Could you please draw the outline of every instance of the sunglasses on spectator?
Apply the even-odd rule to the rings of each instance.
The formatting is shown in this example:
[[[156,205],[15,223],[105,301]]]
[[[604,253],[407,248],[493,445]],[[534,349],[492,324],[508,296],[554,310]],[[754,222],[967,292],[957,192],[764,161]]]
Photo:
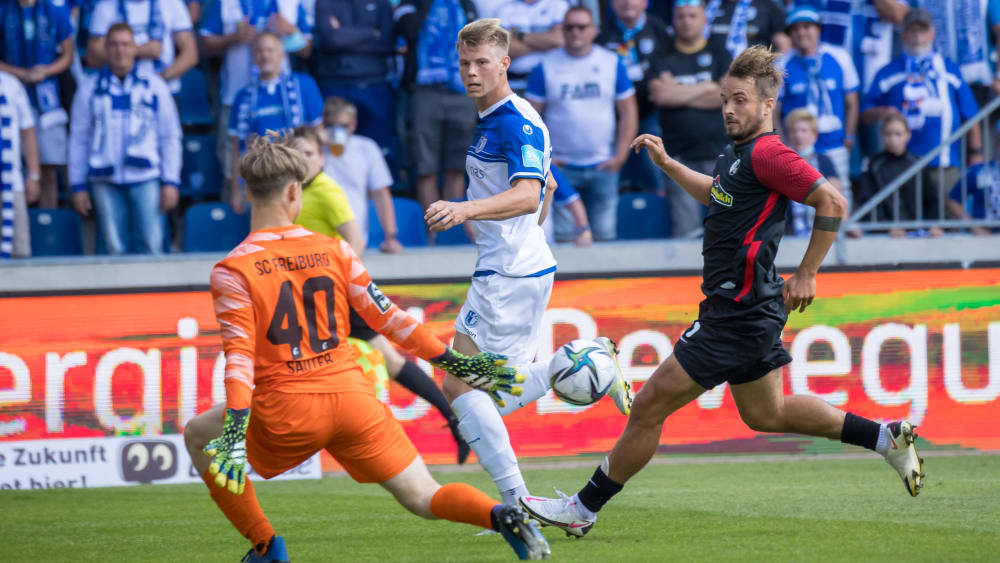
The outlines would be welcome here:
[[[675,0],[674,7],[697,6],[702,6],[703,4],[702,0]]]
[[[564,24],[563,27],[566,31],[583,31],[591,27],[591,24]]]

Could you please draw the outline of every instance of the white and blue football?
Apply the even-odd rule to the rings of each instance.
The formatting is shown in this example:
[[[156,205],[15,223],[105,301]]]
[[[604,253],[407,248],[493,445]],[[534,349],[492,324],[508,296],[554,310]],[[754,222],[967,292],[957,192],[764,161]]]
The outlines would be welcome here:
[[[595,340],[577,339],[557,349],[549,365],[550,383],[555,395],[561,400],[570,404],[581,406],[593,404],[605,395],[615,380],[616,370],[615,361],[608,351]]]

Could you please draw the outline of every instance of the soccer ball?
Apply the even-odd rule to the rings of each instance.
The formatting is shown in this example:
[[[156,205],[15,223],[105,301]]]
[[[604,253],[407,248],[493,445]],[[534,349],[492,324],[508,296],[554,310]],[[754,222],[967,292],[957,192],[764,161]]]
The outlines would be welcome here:
[[[577,339],[563,346],[556,351],[549,365],[550,383],[554,394],[561,400],[570,404],[581,406],[593,404],[605,395],[614,382],[617,370],[614,359],[596,340]]]

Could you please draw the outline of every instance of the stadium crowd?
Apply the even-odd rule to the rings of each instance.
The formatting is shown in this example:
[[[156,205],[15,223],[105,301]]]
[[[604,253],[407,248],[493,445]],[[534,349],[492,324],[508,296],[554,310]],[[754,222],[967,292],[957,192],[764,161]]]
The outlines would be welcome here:
[[[751,45],[766,44],[784,53],[780,63],[786,73],[775,124],[787,143],[830,179],[856,208],[942,142],[1000,91],[996,46],[1000,37],[1000,0],[401,0],[123,0],[0,0],[0,159],[2,163],[2,256],[31,256],[29,208],[64,210],[44,215],[53,222],[73,210],[97,225],[97,253],[157,253],[194,248],[181,233],[205,221],[182,210],[208,201],[225,203],[212,217],[246,213],[246,202],[236,163],[250,135],[311,125],[318,133],[323,171],[347,197],[321,200],[351,207],[332,227],[353,245],[400,253],[406,245],[467,243],[467,235],[458,228],[427,240],[421,210],[437,199],[463,199],[466,181],[465,159],[478,120],[459,76],[455,37],[465,22],[494,16],[511,32],[510,84],[539,110],[551,132],[557,189],[547,228],[553,240],[578,244],[637,236],[617,219],[642,206],[663,208],[655,237],[697,237],[704,208],[642,156],[628,153],[629,142],[640,132],[662,136],[667,152],[693,169],[712,174],[718,152],[727,144],[720,113],[719,82],[733,57]],[[882,220],[937,220],[943,207],[951,217],[1000,219],[1000,176],[977,126],[968,131],[964,152],[957,142],[932,162],[921,191],[905,185],[898,205],[881,204],[871,215]],[[792,205],[786,232],[791,236],[809,233],[809,209]],[[940,236],[942,228],[890,230],[891,236]]]

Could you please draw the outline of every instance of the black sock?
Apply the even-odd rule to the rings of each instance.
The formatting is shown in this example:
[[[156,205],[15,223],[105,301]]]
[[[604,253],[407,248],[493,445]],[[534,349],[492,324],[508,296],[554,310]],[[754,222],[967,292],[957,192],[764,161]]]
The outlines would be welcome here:
[[[493,531],[500,532],[499,518],[499,514],[503,507],[503,505],[499,504],[494,506],[491,512],[490,516],[491,524]]]
[[[394,380],[402,385],[411,392],[427,401],[440,411],[446,420],[450,420],[455,417],[449,403],[436,383],[418,366],[411,362],[406,362]]]
[[[595,513],[601,510],[605,503],[609,501],[613,496],[622,490],[623,485],[615,482],[611,479],[598,467],[586,485],[579,491],[577,495],[580,501],[586,508]]]
[[[861,446],[874,451],[879,437],[881,425],[877,422],[853,414],[848,411],[845,418],[840,440],[845,443]]]

